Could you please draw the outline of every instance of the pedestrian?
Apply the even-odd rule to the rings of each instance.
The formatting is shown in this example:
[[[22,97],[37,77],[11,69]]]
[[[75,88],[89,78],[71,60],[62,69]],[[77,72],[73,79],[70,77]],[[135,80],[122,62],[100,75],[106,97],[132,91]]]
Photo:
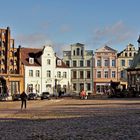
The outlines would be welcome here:
[[[85,96],[86,98],[86,93],[83,89],[80,94],[81,98],[82,99],[86,99]]]
[[[58,93],[59,95],[57,96],[61,97],[62,93],[61,88],[60,91]]]
[[[23,105],[26,110],[26,108],[27,96],[27,94],[23,91],[21,95],[20,94],[21,102],[21,110],[23,107]]]

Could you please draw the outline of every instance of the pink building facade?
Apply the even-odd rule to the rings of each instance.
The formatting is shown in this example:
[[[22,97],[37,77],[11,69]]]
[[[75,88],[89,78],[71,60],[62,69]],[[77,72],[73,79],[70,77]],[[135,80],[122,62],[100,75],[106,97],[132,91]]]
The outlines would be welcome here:
[[[104,46],[100,48],[95,51],[94,58],[94,76],[93,74],[94,78],[93,77],[94,81],[94,93],[97,94],[103,94],[108,90],[110,86],[110,82],[113,81],[113,82],[117,82],[118,78],[117,63],[117,51],[107,46]]]

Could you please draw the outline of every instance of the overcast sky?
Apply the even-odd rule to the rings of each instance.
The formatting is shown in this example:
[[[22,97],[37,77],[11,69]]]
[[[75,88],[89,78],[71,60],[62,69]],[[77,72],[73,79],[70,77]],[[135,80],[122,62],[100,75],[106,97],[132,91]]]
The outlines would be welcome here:
[[[1,9],[0,18],[0,28],[5,28],[8,26],[10,27],[12,36],[15,40],[16,46],[20,45],[24,47],[42,47],[48,44],[53,44],[55,50],[59,53],[64,49],[68,49],[68,46],[77,42],[86,44],[86,49],[90,49],[94,50],[104,45],[107,45],[119,51],[125,48],[128,43],[131,43],[137,47],[137,40],[140,33],[140,20],[139,16],[140,10],[140,0],[0,0]]]

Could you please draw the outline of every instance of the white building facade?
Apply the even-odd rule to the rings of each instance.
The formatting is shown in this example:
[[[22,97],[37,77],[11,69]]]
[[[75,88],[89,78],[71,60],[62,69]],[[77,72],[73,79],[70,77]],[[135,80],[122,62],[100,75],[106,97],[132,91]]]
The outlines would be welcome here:
[[[63,51],[63,59],[66,65],[67,64],[71,69],[71,78],[72,88],[72,92],[77,94],[78,95],[84,89],[88,94],[92,94],[93,92],[93,51],[91,50],[87,50],[85,49],[85,45],[80,43],[76,43],[71,45],[71,49],[67,51]]]
[[[24,56],[22,62],[24,65],[24,72],[25,78],[24,80],[25,86],[24,88],[27,93],[31,93],[32,92],[36,93],[40,95],[43,92],[49,92],[50,94],[54,94],[55,92],[59,92],[59,90],[64,90],[64,92],[69,92],[70,90],[69,88],[71,84],[71,79],[70,81],[71,76],[70,75],[70,71],[69,67],[65,65],[63,61],[59,58],[57,57],[52,47],[53,46],[44,46],[44,48],[42,49],[21,48],[21,55],[23,55]]]

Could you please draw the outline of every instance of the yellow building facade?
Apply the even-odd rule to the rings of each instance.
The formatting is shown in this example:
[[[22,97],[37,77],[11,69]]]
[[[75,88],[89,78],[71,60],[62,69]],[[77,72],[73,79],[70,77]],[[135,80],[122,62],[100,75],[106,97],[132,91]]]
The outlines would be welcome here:
[[[121,88],[123,89],[127,89],[128,84],[127,83],[127,78],[128,80],[127,75],[127,67],[128,69],[131,65],[134,57],[137,53],[138,52],[136,48],[135,49],[134,45],[130,44],[128,44],[124,50],[119,53],[118,54],[118,81],[120,81]]]

